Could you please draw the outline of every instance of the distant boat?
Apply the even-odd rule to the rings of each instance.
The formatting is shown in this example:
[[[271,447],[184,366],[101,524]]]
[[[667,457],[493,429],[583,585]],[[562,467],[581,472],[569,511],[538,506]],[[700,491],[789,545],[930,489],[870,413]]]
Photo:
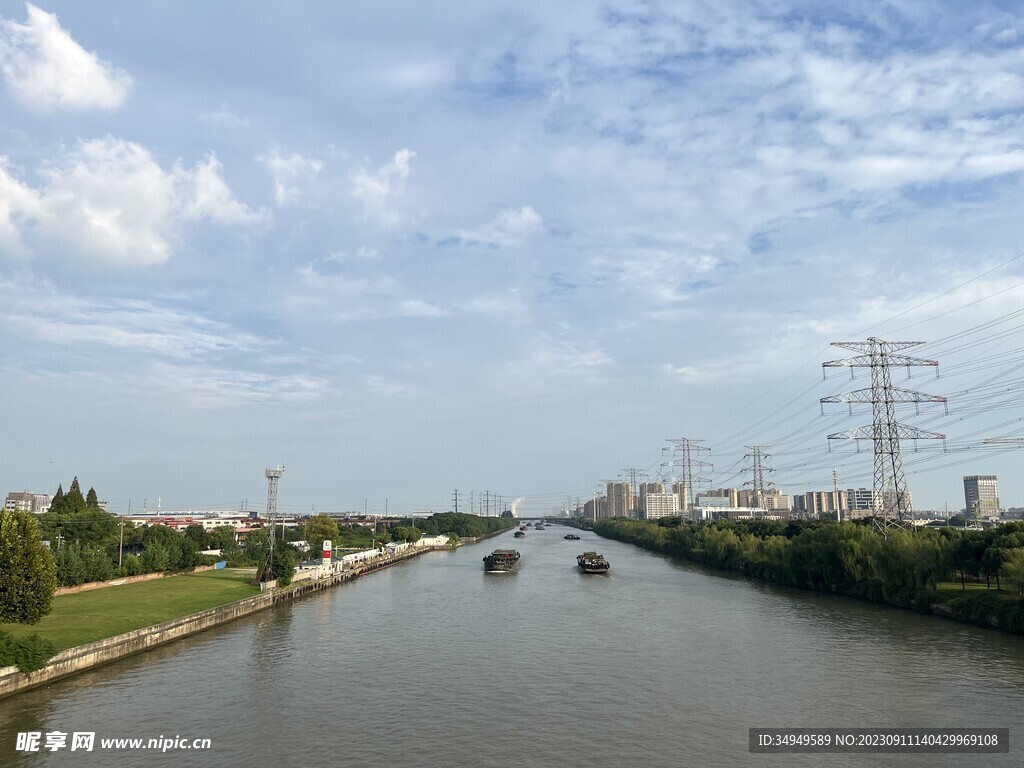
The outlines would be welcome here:
[[[514,537],[517,538],[524,538],[526,534],[523,530],[519,530],[514,533]]]
[[[498,549],[483,558],[485,572],[512,572],[517,568],[520,557],[520,553],[516,550],[502,549]]]
[[[570,534],[566,534],[563,538],[567,540],[580,540],[580,536],[572,533],[568,533]]]
[[[610,564],[604,556],[596,552],[585,552],[577,556],[577,564],[584,573],[605,574],[610,568]]]

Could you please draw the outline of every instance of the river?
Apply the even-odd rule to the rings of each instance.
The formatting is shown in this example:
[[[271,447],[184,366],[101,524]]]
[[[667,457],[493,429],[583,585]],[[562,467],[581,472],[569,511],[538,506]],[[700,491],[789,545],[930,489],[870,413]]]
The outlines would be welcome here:
[[[909,612],[751,582],[710,572],[583,531],[579,542],[564,541],[565,527],[552,526],[515,541],[509,533],[451,552],[434,552],[357,581],[0,702],[0,766],[353,766],[371,768],[491,766],[593,768],[695,766],[1020,766],[1024,742],[1024,639]],[[747,753],[749,727],[1010,727],[1011,753],[982,755],[768,755]],[[15,752],[18,732],[95,732],[94,751]],[[209,750],[151,751],[100,749],[100,738],[171,738],[210,739]],[[522,551],[521,569],[515,574],[483,574],[481,557],[500,545]],[[587,548],[602,551],[613,565],[609,575],[583,575],[575,566],[575,555]]]

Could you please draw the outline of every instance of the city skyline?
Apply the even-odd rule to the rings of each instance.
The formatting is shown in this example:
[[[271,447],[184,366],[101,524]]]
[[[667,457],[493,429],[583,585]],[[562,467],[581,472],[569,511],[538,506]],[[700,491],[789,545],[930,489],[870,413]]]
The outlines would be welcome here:
[[[540,512],[636,468],[656,482],[671,438],[704,439],[711,487],[742,486],[748,445],[764,445],[777,487],[828,490],[837,466],[841,488],[871,487],[871,445],[825,438],[872,421],[866,407],[818,403],[824,397],[869,386],[863,373],[823,372],[822,363],[848,354],[830,344],[878,338],[927,342],[911,354],[939,362],[939,376],[894,371],[896,385],[949,398],[948,405],[901,406],[899,420],[947,437],[903,446],[908,486],[919,509],[959,508],[965,475],[998,474],[1005,507],[1024,503],[1017,438],[1022,354],[1015,345],[1024,290],[1024,239],[1019,224],[1024,176],[1024,17],[1016,6],[849,4],[659,3],[459,6],[285,7],[269,3],[190,8],[167,2],[140,4],[0,1],[0,313],[5,330],[4,490],[50,493],[76,475],[119,512],[161,496],[169,509],[265,504],[264,468],[283,463],[280,507],[360,509],[364,498],[399,511],[447,509],[453,487],[493,492]]]

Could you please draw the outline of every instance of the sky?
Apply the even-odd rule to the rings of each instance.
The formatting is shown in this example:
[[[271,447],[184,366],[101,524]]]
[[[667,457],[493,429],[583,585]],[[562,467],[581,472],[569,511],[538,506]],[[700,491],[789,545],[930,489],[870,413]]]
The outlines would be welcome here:
[[[894,384],[949,400],[899,407],[900,422],[947,436],[903,445],[908,483],[918,509],[961,508],[964,474],[998,474],[1004,506],[1024,506],[1021,445],[984,441],[1024,435],[1020,390],[1024,283],[1024,9],[1020,3],[893,2],[338,3],[0,2],[0,363],[3,388],[0,490],[50,492],[76,475],[116,511],[148,509],[261,508],[266,502],[265,467],[283,465],[279,510],[446,511],[456,488],[467,512],[484,491],[544,513],[634,469],[651,479],[676,476],[668,439],[704,440],[708,485],[740,487],[751,478],[748,446],[763,445],[770,479],[786,494],[833,488],[871,486],[871,442],[826,438],[873,421],[869,405],[821,404],[820,398],[869,386],[866,370],[824,369],[822,363],[856,354],[830,344],[876,338],[927,343],[906,351],[940,366],[893,371]]]

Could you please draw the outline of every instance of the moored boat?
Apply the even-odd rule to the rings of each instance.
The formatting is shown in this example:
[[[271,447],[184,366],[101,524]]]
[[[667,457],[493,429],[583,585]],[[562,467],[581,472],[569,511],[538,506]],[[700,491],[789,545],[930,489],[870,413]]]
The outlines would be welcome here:
[[[516,550],[504,549],[498,549],[483,558],[485,572],[509,572],[513,571],[517,568],[520,557],[520,553]]]
[[[610,568],[610,564],[604,556],[596,552],[583,552],[577,559],[577,564],[584,573],[593,573],[600,574],[607,573]]]

